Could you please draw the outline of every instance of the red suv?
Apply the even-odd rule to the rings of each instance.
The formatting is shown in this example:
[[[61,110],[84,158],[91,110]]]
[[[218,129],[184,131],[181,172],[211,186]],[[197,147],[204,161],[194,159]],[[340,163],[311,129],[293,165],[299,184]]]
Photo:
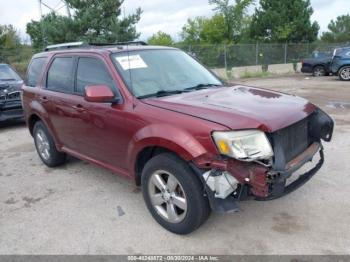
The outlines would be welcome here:
[[[222,213],[237,211],[239,201],[247,199],[270,200],[286,195],[306,182],[320,169],[324,160],[321,140],[330,141],[333,130],[333,120],[317,107],[303,98],[263,89],[237,85],[227,85],[193,58],[179,49],[128,43],[100,46],[75,43],[49,47],[46,51],[34,56],[29,67],[26,82],[23,88],[23,104],[27,123],[40,157],[47,166],[52,167],[64,164],[68,154],[101,166],[135,181],[136,185],[141,185],[145,202],[154,219],[169,231],[180,234],[190,233],[201,225],[208,217],[211,210]],[[298,171],[302,166],[317,157],[305,174]]]

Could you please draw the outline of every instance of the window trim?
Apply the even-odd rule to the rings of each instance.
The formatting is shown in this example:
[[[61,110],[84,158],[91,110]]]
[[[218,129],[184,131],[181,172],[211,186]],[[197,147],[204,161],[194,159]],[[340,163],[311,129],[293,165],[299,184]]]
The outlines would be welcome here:
[[[77,66],[76,67],[77,61],[77,56],[75,55],[61,54],[57,54],[59,55],[55,55],[52,57],[45,74],[45,89],[50,91],[59,93],[68,94],[73,94],[74,96],[75,85],[75,81],[73,81],[73,92],[67,92],[60,90],[53,89],[48,87],[48,75],[50,70],[53,63],[56,58],[72,58],[73,62],[73,69],[74,71],[72,75],[73,79],[76,72]]]

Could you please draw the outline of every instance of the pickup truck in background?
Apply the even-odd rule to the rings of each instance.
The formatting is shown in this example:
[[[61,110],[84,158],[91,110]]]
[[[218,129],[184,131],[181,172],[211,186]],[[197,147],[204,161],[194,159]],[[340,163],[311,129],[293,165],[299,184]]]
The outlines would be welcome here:
[[[322,52],[314,51],[311,57],[310,58],[306,58],[301,61],[302,65],[301,72],[304,73],[311,73],[316,77],[329,75],[331,72],[330,68],[330,64],[332,59],[332,54],[328,52]]]

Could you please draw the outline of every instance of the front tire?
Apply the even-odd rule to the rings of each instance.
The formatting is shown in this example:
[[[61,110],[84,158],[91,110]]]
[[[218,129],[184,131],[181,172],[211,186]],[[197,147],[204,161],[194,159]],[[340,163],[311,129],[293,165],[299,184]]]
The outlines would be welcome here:
[[[345,81],[350,81],[350,66],[346,66],[342,67],[339,71],[339,76],[340,80]]]
[[[66,160],[66,154],[58,151],[56,147],[53,139],[47,128],[42,121],[39,121],[35,123],[33,131],[33,135],[35,143],[35,146],[38,154],[44,164],[50,167],[55,167],[64,164]]]
[[[187,163],[182,160],[175,155],[170,153],[164,153],[154,157],[148,161],[143,170],[141,180],[143,195],[146,205],[152,215],[157,222],[166,229],[177,234],[188,234],[195,230],[206,221],[210,214],[210,208],[208,200],[204,195],[203,186],[200,181],[189,167]]]

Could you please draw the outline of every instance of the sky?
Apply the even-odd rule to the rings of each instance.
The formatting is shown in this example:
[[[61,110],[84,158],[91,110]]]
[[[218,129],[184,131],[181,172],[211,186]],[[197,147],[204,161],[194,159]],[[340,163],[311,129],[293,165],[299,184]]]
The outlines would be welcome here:
[[[124,0],[123,11],[126,15],[134,12],[137,7],[141,7],[143,11],[140,22],[137,25],[137,29],[141,34],[140,40],[145,40],[153,34],[160,30],[169,33],[174,39],[178,40],[180,31],[188,18],[193,18],[197,16],[211,16],[213,13],[213,6],[208,5],[208,0]],[[16,27],[24,41],[28,41],[29,37],[25,32],[26,24],[32,20],[38,20],[40,16],[38,0],[0,0],[0,24],[12,24]],[[331,19],[335,19],[338,15],[350,14],[350,0],[311,0],[311,4],[314,10],[311,20],[319,22],[321,32],[327,31],[327,26]],[[58,12],[65,15],[66,11],[61,0],[41,0],[52,8],[60,9]],[[50,11],[47,7],[42,6],[42,10],[44,14]],[[250,12],[254,12],[252,6]],[[280,0],[284,2],[289,0]]]

